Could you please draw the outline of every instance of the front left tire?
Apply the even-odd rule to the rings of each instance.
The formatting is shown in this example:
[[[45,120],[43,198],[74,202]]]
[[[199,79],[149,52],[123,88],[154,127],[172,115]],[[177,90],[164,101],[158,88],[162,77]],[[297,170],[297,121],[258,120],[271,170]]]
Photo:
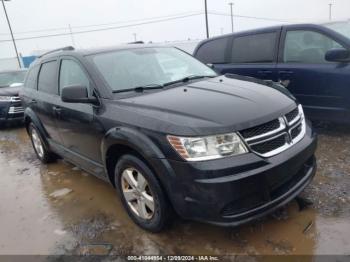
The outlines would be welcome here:
[[[31,139],[32,144],[35,152],[39,160],[44,163],[49,163],[53,161],[55,159],[53,153],[50,152],[46,147],[43,141],[43,139],[40,133],[33,123],[30,123],[28,128],[28,132]]]
[[[115,166],[115,176],[116,186],[124,206],[132,220],[143,229],[153,232],[158,232],[162,230],[170,224],[173,212],[170,204],[156,176],[144,161],[133,155],[123,155]]]

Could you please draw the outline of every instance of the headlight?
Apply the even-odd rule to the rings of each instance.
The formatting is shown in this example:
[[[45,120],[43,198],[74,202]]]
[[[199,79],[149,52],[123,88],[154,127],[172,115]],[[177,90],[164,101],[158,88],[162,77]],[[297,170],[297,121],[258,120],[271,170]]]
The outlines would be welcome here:
[[[236,133],[228,133],[230,134],[217,135],[213,136],[201,137],[187,137],[167,136],[168,141],[172,146],[179,154],[183,158],[188,161],[199,161],[215,159],[236,155],[247,153],[248,151],[241,139]]]
[[[12,101],[13,99],[13,97],[9,96],[0,96],[0,101]]]

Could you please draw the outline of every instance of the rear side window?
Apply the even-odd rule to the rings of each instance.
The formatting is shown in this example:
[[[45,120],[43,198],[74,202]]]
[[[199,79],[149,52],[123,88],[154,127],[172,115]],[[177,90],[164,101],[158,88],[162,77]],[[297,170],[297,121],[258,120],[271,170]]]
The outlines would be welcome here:
[[[78,63],[72,60],[66,59],[61,61],[61,66],[60,71],[60,75],[59,86],[61,91],[63,87],[74,85],[78,85],[85,86],[89,90],[90,88],[90,84],[89,80],[84,71]]]
[[[232,48],[231,63],[270,63],[274,61],[276,46],[276,41],[277,35],[276,31],[271,33],[266,33],[246,36],[238,37],[234,38]]]
[[[38,90],[46,93],[53,94],[58,94],[57,82],[56,75],[57,65],[57,61],[52,61],[44,63],[43,63],[40,70],[38,81]]]
[[[35,66],[31,68],[28,73],[27,76],[24,86],[25,88],[36,89],[37,89],[36,83],[38,71],[39,71],[39,66]]]
[[[222,38],[216,39],[206,42],[200,46],[195,55],[197,59],[198,59],[202,62],[207,64],[210,63],[214,64],[221,63],[225,63],[226,61],[226,57],[225,55],[228,44],[230,38],[229,37],[226,37]]]

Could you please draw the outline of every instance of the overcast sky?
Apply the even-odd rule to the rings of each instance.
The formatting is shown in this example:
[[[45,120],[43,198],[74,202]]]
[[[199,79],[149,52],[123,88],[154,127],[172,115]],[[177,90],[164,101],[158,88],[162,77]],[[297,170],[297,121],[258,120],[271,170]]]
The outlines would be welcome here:
[[[69,23],[74,31],[81,31],[133,24],[138,24],[150,18],[164,19],[164,17],[170,17],[182,15],[194,15],[180,19],[116,29],[75,35],[73,40],[71,36],[64,36],[27,40],[18,40],[17,43],[20,54],[29,55],[33,50],[50,49],[74,44],[80,48],[87,48],[97,46],[106,46],[133,41],[135,32],[138,40],[158,42],[193,39],[203,39],[205,35],[205,22],[203,14],[196,15],[204,11],[204,0],[94,0],[12,0],[5,3],[16,38],[21,38],[51,34],[68,33]],[[350,19],[350,0],[234,0],[234,15],[257,17],[262,17],[282,21],[276,21],[241,18],[234,18],[235,30],[239,31],[252,28],[261,27],[287,22],[305,22],[324,21],[328,20],[329,3],[333,3],[333,20],[339,20]],[[1,4],[0,7],[0,58],[15,56],[11,42],[1,42],[10,38],[9,32]],[[231,32],[230,16],[209,14],[210,36]],[[208,8],[210,13],[230,14],[229,4],[231,0],[208,0]],[[109,25],[85,27],[91,25],[104,24],[115,23]],[[41,31],[48,29],[57,29],[61,30]],[[22,33],[37,30],[41,32]]]

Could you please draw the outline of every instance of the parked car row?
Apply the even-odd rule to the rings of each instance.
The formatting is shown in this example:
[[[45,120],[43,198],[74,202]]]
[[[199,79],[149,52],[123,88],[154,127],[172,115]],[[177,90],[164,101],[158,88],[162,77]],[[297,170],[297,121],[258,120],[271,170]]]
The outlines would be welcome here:
[[[350,40],[340,24],[324,25],[289,25],[244,32],[212,38],[200,43],[194,53],[195,58],[176,48],[162,46],[135,44],[106,49],[97,49],[80,51],[70,47],[54,50],[41,56],[30,66],[19,100],[17,86],[24,72],[6,72],[14,78],[5,81],[0,73],[0,82],[8,87],[0,88],[0,105],[5,119],[23,117],[22,101],[24,109],[24,121],[35,152],[42,162],[48,163],[60,157],[108,182],[116,189],[128,214],[135,223],[146,230],[158,232],[168,225],[176,214],[184,218],[225,226],[233,226],[248,222],[270,213],[295,198],[311,181],[316,171],[315,151],[318,139],[304,113],[312,119],[350,122],[350,97],[349,84]]]

